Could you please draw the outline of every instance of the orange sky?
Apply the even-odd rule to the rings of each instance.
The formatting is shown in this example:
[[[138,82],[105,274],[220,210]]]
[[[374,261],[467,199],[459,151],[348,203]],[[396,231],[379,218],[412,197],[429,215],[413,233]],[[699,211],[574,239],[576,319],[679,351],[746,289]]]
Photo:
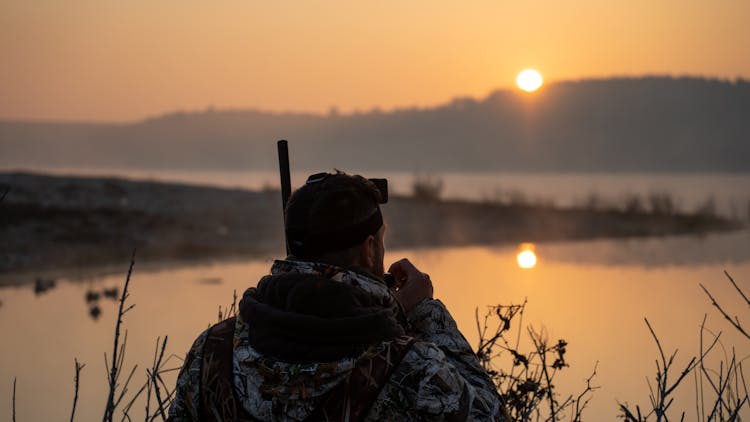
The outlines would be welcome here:
[[[178,109],[241,108],[327,112],[332,105],[343,111],[434,105],[458,96],[482,97],[494,89],[512,86],[517,73],[525,67],[537,67],[549,81],[576,78],[642,74],[703,75],[725,78],[750,77],[750,0],[636,0],[609,2],[603,0],[479,1],[363,1],[139,0],[117,1],[85,0],[0,0],[0,118],[129,121]]]

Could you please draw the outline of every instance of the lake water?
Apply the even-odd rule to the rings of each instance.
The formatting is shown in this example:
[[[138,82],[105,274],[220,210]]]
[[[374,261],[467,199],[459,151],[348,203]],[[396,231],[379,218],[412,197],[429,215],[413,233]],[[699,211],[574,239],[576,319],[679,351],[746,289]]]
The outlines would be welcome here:
[[[432,277],[436,296],[446,303],[472,346],[477,342],[474,312],[489,305],[528,302],[524,323],[539,329],[544,326],[551,340],[562,338],[569,342],[568,359],[571,366],[560,373],[556,383],[561,393],[575,393],[583,389],[583,382],[598,361],[597,390],[584,420],[614,420],[618,401],[648,406],[647,376],[653,384],[657,351],[643,320],[648,317],[667,352],[678,349],[677,366],[683,365],[699,351],[699,325],[706,313],[711,330],[722,333],[723,352],[734,349],[739,359],[750,356],[750,341],[737,334],[717,313],[698,285],[702,282],[729,311],[750,325],[750,312],[723,275],[726,269],[744,289],[750,291],[750,230],[731,233],[667,238],[562,242],[534,245],[539,261],[534,269],[520,269],[516,262],[517,247],[473,247],[387,251],[387,263],[407,256]],[[95,420],[101,416],[105,401],[106,377],[103,354],[111,354],[117,303],[104,297],[95,302],[102,314],[92,319],[86,294],[123,285],[129,258],[124,256],[120,274],[60,281],[51,289],[38,295],[30,285],[0,288],[0,410],[6,418],[11,404],[13,377],[17,377],[17,420],[57,420],[68,417],[73,396],[74,357],[87,365],[82,371],[77,420]],[[124,319],[128,335],[126,369],[138,364],[128,397],[140,388],[152,359],[157,336],[169,335],[167,352],[182,357],[199,331],[217,320],[218,308],[231,304],[233,291],[240,294],[268,271],[271,261],[238,261],[144,270],[137,263],[131,284],[131,302],[137,305]],[[444,196],[475,199],[492,198],[496,191],[519,191],[532,200],[551,200],[562,206],[581,202],[593,192],[613,199],[629,193],[669,192],[685,210],[700,204],[713,195],[721,212],[746,218],[750,201],[750,175],[712,174],[708,175],[456,174],[440,174],[445,182]],[[61,171],[57,173],[121,176],[249,188],[278,185],[275,172],[164,172],[120,170]],[[688,376],[673,407],[687,410],[687,420],[695,420],[694,378]],[[407,192],[414,176],[410,173],[368,174],[388,177],[395,192]],[[301,184],[306,174],[294,173],[294,186]],[[172,386],[176,374],[171,372],[164,379]]]
[[[654,360],[658,353],[643,321],[648,317],[666,350],[680,349],[676,362],[681,365],[698,352],[699,324],[706,313],[710,329],[721,332],[725,349],[735,348],[738,357],[750,356],[750,342],[734,333],[712,308],[698,285],[703,282],[732,313],[749,322],[750,313],[731,288],[721,271],[727,270],[743,288],[750,290],[750,230],[727,234],[619,241],[566,242],[535,245],[539,261],[534,269],[520,269],[516,262],[516,247],[477,247],[391,251],[386,256],[388,263],[405,256],[430,274],[435,284],[435,295],[446,303],[472,345],[476,345],[475,310],[490,305],[529,302],[524,322],[536,328],[544,327],[552,340],[563,338],[569,342],[568,357],[571,367],[560,373],[557,384],[561,392],[577,392],[598,361],[597,389],[585,420],[614,420],[618,401],[648,404],[646,378],[655,376]],[[30,285],[0,289],[0,362],[0,407],[5,414],[10,407],[13,377],[17,377],[18,420],[57,420],[69,414],[73,393],[74,356],[87,365],[82,372],[78,420],[96,420],[104,406],[106,381],[103,353],[111,354],[116,302],[102,297],[98,302],[102,313],[98,320],[91,318],[85,293],[123,285],[128,262],[123,258],[122,274],[81,280],[63,280],[47,292],[36,295]],[[168,352],[183,356],[197,333],[217,319],[218,307],[231,304],[233,291],[240,293],[267,272],[271,261],[219,263],[144,271],[136,265],[131,284],[131,299],[137,306],[126,315],[125,326],[128,332],[126,367],[138,364],[131,391],[135,391],[145,379],[145,370],[151,363],[157,336],[169,335]],[[688,410],[688,420],[694,420],[694,381],[689,376],[674,407]],[[168,383],[174,383],[173,373],[165,378]]]

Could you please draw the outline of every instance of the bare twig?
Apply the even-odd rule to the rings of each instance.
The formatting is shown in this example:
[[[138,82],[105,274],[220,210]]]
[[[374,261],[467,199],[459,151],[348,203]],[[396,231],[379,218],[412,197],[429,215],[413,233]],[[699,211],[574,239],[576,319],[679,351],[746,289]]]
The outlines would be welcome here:
[[[219,305],[218,312],[218,322],[221,322],[226,319],[236,316],[237,310],[236,305],[237,307],[237,292],[235,288],[233,291],[233,302],[222,311],[221,305]]]
[[[570,395],[559,401],[553,382],[557,372],[568,366],[564,358],[567,342],[561,339],[550,345],[544,330],[538,332],[529,327],[523,327],[522,321],[526,302],[520,305],[499,305],[490,307],[481,321],[478,310],[475,310],[476,325],[479,336],[477,355],[482,365],[495,383],[502,400],[502,413],[507,421],[559,421],[570,409],[571,421],[579,422],[594,390],[598,388],[592,385],[592,381],[596,374],[596,367],[591,375],[586,381],[586,387],[578,396]],[[532,349],[528,353],[519,350],[521,331],[526,331],[532,343]],[[511,358],[510,369],[506,369],[496,363],[504,355]],[[511,333],[511,320],[517,332]]]
[[[554,373],[550,376],[549,366],[547,362],[547,347],[546,340],[542,338],[542,334],[535,334],[533,330],[529,328],[530,336],[541,361],[540,367],[544,377],[544,381],[546,384],[546,393],[548,400],[547,400],[550,412],[550,419],[555,422],[557,419],[556,401],[553,394],[553,387],[552,380]]]
[[[12,422],[16,422],[16,385],[17,379],[18,378],[14,377],[13,386],[12,407]]]
[[[168,337],[166,335],[163,341],[161,347],[158,358],[154,363],[153,368],[150,372],[151,382],[153,385],[154,390],[158,406],[158,412],[161,416],[163,420],[167,420],[166,414],[164,408],[164,403],[161,398],[160,390],[159,385],[157,378],[162,362],[167,342]],[[157,349],[158,347],[158,338],[157,340]]]
[[[735,281],[725,269],[723,272],[735,289],[741,296],[744,300],[749,307],[750,305],[750,300],[743,291],[739,287],[736,283]]]
[[[85,366],[85,364],[79,363],[76,358],[74,358],[75,368],[75,385],[74,398],[72,406],[70,421],[73,422],[75,415],[76,407],[78,399],[79,388],[80,372]]]
[[[128,310],[132,309],[134,305],[125,308],[125,302],[128,297],[128,289],[135,261],[135,249],[131,257],[131,261],[122,293],[120,299],[118,316],[115,328],[115,334],[112,359],[110,371],[108,376],[109,384],[109,390],[108,397],[103,418],[103,422],[111,422],[113,418],[116,405],[115,399],[115,395],[118,384],[117,383],[122,367],[124,352],[124,347],[120,348],[119,341],[123,316]],[[118,360],[118,348],[122,352]],[[127,382],[123,386],[123,390],[126,390]],[[117,401],[118,404],[122,398],[122,394]]]
[[[150,406],[152,387],[151,379],[150,374],[148,368],[147,370],[146,393],[145,416],[144,420],[145,422],[149,422],[150,410]]]
[[[599,362],[597,361],[591,374],[586,380],[586,387],[575,399],[574,405],[571,409],[571,422],[580,422],[584,411],[591,399],[591,393],[601,387],[592,385],[592,381],[596,377]]]
[[[718,309],[724,318],[742,334],[748,339],[750,339],[750,334],[747,333],[741,325],[738,318],[735,315],[734,319],[728,315],[711,294],[706,288],[703,284],[699,284],[711,301],[713,306]]]
[[[705,328],[705,315],[701,327],[701,349],[699,357],[692,357],[684,368],[678,375],[674,381],[669,380],[670,369],[674,366],[677,350],[667,357],[660,341],[648,319],[644,319],[649,331],[657,346],[659,357],[655,362],[657,371],[654,386],[647,377],[647,383],[649,390],[649,399],[652,409],[644,416],[639,413],[637,417],[629,410],[627,404],[620,404],[621,416],[628,421],[644,421],[654,414],[656,421],[669,420],[667,413],[674,401],[672,394],[690,372],[695,370],[699,365],[704,370],[703,362],[708,353],[714,348],[718,341],[717,335],[707,349],[703,348],[702,334]],[[696,399],[696,412],[699,413]],[[681,417],[685,417],[686,413],[682,412]]]
[[[146,389],[148,383],[144,383],[144,384],[139,390],[123,408],[123,415],[122,422],[126,419],[130,420],[129,413],[129,412],[131,408],[142,392]]]

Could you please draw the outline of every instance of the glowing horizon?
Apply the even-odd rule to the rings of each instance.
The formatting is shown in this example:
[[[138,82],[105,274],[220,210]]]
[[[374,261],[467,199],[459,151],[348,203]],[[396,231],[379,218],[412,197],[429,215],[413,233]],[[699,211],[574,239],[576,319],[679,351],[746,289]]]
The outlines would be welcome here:
[[[104,3],[88,0],[37,3],[18,0],[0,0],[0,119],[43,119],[97,121],[132,121],[177,110],[226,109],[249,109],[326,113],[333,107],[344,113],[364,110],[435,106],[459,97],[481,98],[497,89],[513,89],[518,68],[529,62],[544,70],[545,85],[560,81],[619,76],[690,75],[727,79],[750,78],[750,57],[742,40],[750,39],[750,27],[744,24],[750,13],[750,3],[734,0],[715,5],[691,0],[675,5],[638,0],[612,8],[593,0],[580,1],[574,7],[549,0],[532,4],[483,2],[470,8],[443,1],[428,4],[386,1],[373,5],[331,0],[311,4],[237,3],[224,0],[209,4],[172,1],[152,2]],[[533,23],[517,16],[534,16]]]

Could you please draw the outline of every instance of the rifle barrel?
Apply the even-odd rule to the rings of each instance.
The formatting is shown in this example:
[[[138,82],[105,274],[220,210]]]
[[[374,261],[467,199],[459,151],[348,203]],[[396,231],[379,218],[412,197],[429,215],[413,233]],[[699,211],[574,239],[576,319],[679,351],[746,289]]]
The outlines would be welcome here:
[[[282,203],[282,215],[285,222],[285,215],[287,203],[291,194],[291,186],[290,165],[288,149],[288,142],[285,140],[279,140],[277,143],[281,187]],[[285,235],[285,242],[288,255],[289,251],[288,243]]]

